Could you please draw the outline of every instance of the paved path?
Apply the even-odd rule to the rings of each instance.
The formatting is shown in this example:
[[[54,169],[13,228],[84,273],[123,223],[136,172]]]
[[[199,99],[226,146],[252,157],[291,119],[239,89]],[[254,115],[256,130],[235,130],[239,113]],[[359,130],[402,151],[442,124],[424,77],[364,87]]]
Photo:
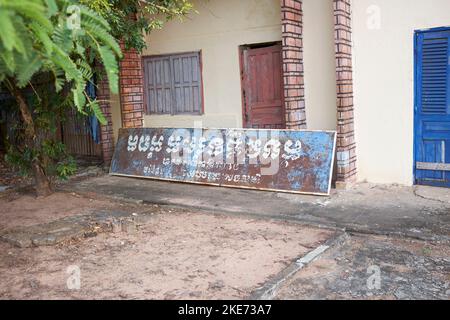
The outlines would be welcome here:
[[[215,213],[223,213],[254,216],[292,221],[309,224],[341,228],[351,232],[406,236],[427,240],[450,241],[450,206],[448,189],[419,188],[362,184],[349,191],[333,191],[331,197],[317,197],[206,186],[110,176],[103,176],[64,186],[64,189],[79,192],[92,192],[117,198],[140,202],[183,207]]]

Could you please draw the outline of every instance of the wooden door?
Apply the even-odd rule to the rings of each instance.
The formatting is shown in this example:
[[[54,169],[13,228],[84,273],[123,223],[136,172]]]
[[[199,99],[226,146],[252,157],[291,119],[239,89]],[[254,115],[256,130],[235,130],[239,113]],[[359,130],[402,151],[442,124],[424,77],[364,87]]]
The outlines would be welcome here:
[[[281,129],[285,128],[285,119],[283,95],[282,64],[281,45],[267,46],[269,47],[255,48],[243,47],[241,50],[241,66],[242,86],[243,108],[243,122],[245,128],[277,129]]]
[[[416,184],[420,184],[445,187],[450,187],[450,29],[441,29],[416,33],[416,95],[415,118],[415,176]]]

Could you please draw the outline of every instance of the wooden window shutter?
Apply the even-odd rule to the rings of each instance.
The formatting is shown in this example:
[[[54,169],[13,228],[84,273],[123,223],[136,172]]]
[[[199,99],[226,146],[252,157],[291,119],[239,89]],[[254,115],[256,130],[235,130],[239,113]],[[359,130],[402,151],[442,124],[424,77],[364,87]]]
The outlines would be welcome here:
[[[152,58],[145,61],[145,71],[147,90],[147,105],[149,113],[166,114],[170,114],[172,109],[172,85],[171,80],[170,59],[166,57],[161,58]]]
[[[420,94],[422,108],[420,112],[428,114],[446,114],[447,110],[449,77],[448,72],[449,54],[449,37],[444,37],[442,38],[438,38],[424,39],[421,50],[421,68],[420,73],[421,95]]]
[[[175,108],[174,113],[178,114],[183,113],[200,113],[202,104],[201,97],[201,87],[200,68],[199,53],[190,53],[187,54],[172,56],[172,60],[174,100],[174,104]]]
[[[197,52],[191,53],[179,54],[160,57],[152,57],[144,59],[146,83],[148,112],[158,114],[200,114],[202,111],[202,89],[200,59],[200,54]]]

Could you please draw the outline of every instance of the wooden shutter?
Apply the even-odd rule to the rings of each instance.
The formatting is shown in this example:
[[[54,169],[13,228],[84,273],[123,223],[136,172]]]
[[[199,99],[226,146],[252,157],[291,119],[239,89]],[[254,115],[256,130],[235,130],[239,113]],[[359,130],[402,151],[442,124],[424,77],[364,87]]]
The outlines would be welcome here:
[[[187,54],[172,56],[173,83],[174,97],[174,104],[175,108],[174,113],[178,114],[187,113],[193,113],[197,114],[201,112],[202,101],[201,92],[200,61],[198,53],[191,53]]]
[[[202,111],[202,105],[200,55],[197,51],[193,53],[180,54],[161,57],[151,57],[144,60],[146,83],[148,112],[159,114],[200,114]]]
[[[172,87],[170,61],[169,57],[158,57],[158,58],[145,59],[145,70],[147,97],[147,107],[149,113],[164,114],[170,114],[171,112],[173,103],[172,98]]]
[[[417,59],[416,72],[416,100],[417,104],[415,110],[415,175],[416,183],[428,185],[450,187],[450,29],[432,30],[417,33],[416,40]]]
[[[447,97],[448,89],[448,63],[449,59],[448,56],[449,44],[448,37],[441,37],[443,38],[425,39],[423,40],[421,62],[421,96],[422,112],[429,114],[446,114],[448,101]]]

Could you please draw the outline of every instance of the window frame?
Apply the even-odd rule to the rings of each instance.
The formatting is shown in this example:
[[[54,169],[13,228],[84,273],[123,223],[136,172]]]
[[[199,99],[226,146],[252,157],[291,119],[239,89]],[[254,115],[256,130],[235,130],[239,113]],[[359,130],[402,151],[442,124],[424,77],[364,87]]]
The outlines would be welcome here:
[[[179,52],[167,54],[147,55],[143,55],[141,58],[142,71],[144,88],[143,89],[145,114],[151,116],[153,115],[158,116],[172,116],[183,115],[200,116],[204,115],[204,96],[203,73],[203,68],[202,49],[197,51],[193,51]],[[189,112],[175,112],[173,104],[171,107],[170,113],[164,113],[152,112],[149,105],[148,100],[149,97],[148,92],[148,81],[146,71],[146,61],[157,58],[169,58],[176,56],[189,55],[194,54],[198,55],[199,71],[199,82],[200,86],[199,91],[199,96],[201,100],[200,107],[199,111]],[[171,90],[173,89],[172,76],[173,66],[170,64]]]

